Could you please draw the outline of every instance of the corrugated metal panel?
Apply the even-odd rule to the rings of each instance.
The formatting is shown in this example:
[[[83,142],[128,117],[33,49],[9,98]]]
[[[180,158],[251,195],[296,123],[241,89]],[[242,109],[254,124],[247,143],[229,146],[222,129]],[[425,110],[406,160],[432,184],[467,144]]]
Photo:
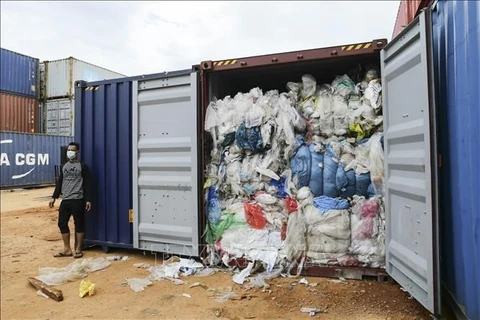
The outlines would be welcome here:
[[[37,132],[38,99],[4,93],[0,93],[0,131],[24,132],[29,133],[33,133]]]
[[[55,183],[55,165],[60,165],[61,157],[60,158],[61,146],[66,145],[73,140],[71,137],[63,137],[33,134],[19,133],[0,132],[0,139],[1,151],[0,164],[1,172],[0,176],[2,189],[21,187],[46,185]]]
[[[17,95],[21,95],[30,97],[37,98],[39,93],[38,86],[39,59],[31,57],[25,55],[1,48],[0,53],[0,91]]]
[[[416,18],[422,9],[428,7],[434,0],[401,0],[398,11],[393,33],[392,38],[394,38],[408,25]]]
[[[73,132],[73,116],[74,100],[69,98],[61,99],[48,100],[45,102],[46,114],[46,134],[52,135],[71,136]]]
[[[86,216],[86,227],[85,240],[86,244],[94,244],[115,247],[132,247],[132,226],[129,220],[129,211],[132,207],[132,133],[131,129],[132,93],[132,83],[128,80],[123,81],[99,82],[95,85],[95,90],[88,84],[83,82],[76,89],[75,139],[81,144],[81,158],[91,169],[94,188],[94,196],[92,213]]]
[[[439,1],[433,13],[434,44],[436,75],[439,80],[437,103],[441,119],[440,126],[440,152],[442,156],[441,176],[443,180],[439,183],[443,201],[441,205],[443,221],[442,240],[443,251],[442,263],[444,284],[449,292],[470,319],[480,319],[480,200],[478,186],[480,171],[478,162],[480,158],[480,144],[478,139],[480,88],[479,76],[480,70],[480,1]]]
[[[124,75],[117,73],[95,65],[71,57],[66,59],[51,61],[44,61],[45,75],[45,98],[49,99],[67,97],[73,97],[75,93],[75,89],[74,87],[75,81],[83,80],[84,81],[96,81],[124,77]]]
[[[197,73],[188,71],[183,74],[164,76],[160,78],[134,82],[133,87],[133,141],[134,155],[133,159],[134,175],[133,183],[134,219],[134,247],[157,252],[193,256],[199,256],[199,196],[198,166],[197,139]]]

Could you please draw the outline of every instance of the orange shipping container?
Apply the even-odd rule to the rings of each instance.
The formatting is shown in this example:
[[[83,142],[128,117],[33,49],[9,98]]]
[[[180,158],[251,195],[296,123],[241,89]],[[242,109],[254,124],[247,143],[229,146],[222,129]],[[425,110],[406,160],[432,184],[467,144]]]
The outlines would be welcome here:
[[[0,93],[0,131],[20,132],[27,133],[35,133],[37,130],[37,118],[39,104],[38,99],[4,93]]]
[[[434,0],[401,0],[395,24],[393,33],[392,38],[394,38],[411,22],[415,19],[422,9],[428,7]]]

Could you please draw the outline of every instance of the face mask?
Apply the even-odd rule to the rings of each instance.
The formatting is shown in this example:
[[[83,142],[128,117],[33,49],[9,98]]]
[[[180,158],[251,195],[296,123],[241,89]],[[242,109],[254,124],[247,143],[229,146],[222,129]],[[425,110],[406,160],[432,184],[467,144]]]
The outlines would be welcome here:
[[[74,151],[67,151],[67,157],[71,160],[75,158],[76,156],[76,152]]]

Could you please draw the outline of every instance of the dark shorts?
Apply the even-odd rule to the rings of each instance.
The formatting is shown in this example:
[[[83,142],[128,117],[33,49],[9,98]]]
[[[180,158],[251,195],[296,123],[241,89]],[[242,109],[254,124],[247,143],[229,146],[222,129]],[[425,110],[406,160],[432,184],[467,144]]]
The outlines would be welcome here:
[[[58,226],[62,234],[69,233],[70,231],[68,225],[71,216],[73,216],[75,227],[75,233],[83,233],[85,228],[85,206],[86,202],[82,199],[83,200],[63,200],[60,205],[59,212]]]

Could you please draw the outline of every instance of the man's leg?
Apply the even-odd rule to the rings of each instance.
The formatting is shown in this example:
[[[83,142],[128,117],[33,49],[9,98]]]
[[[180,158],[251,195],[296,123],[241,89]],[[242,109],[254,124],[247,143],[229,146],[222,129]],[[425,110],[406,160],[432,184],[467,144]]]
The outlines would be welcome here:
[[[72,255],[72,250],[70,244],[70,231],[68,226],[68,222],[70,218],[71,213],[70,209],[68,205],[62,201],[59,210],[58,226],[62,235],[62,239],[63,241],[64,247],[63,251],[55,255],[55,257],[70,256]]]
[[[75,226],[76,238],[75,254],[74,257],[79,258],[83,256],[82,250],[83,248],[83,244],[85,224],[85,203],[82,199],[77,201],[75,201],[75,205],[73,209],[73,214]]]

